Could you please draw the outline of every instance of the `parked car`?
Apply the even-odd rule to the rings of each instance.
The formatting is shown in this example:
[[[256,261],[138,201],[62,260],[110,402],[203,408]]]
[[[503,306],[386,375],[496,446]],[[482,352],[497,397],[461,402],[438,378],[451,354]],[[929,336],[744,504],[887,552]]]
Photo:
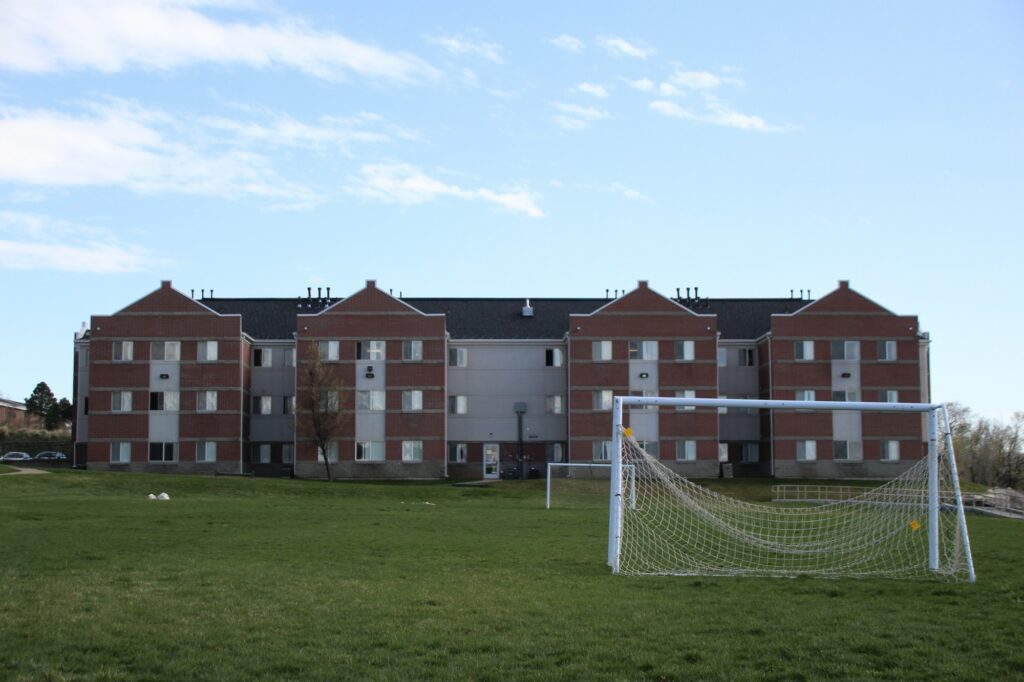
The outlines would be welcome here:
[[[38,453],[33,459],[36,461],[66,461],[67,457],[64,453],[55,451],[44,451]]]
[[[16,451],[12,451],[7,453],[0,457],[0,461],[7,462],[16,462],[29,461],[33,458],[28,453]]]

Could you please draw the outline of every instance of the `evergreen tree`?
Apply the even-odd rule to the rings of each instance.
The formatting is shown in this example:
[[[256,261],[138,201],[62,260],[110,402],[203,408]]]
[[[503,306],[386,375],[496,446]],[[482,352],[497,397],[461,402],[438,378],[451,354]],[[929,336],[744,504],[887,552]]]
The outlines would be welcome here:
[[[57,402],[53,393],[49,386],[44,382],[39,382],[30,396],[25,399],[26,409],[29,414],[37,416],[45,420],[47,416]]]

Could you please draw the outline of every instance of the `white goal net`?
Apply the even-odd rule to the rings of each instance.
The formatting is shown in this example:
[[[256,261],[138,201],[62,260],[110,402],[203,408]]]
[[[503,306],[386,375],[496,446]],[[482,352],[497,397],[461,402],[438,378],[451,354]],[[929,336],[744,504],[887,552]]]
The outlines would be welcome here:
[[[820,504],[754,504],[720,494],[680,476],[646,452],[626,429],[619,431],[621,469],[613,469],[609,559],[616,572],[628,575],[715,575],[921,578],[926,577],[973,581],[974,576],[951,444],[932,441],[933,457],[924,457],[896,478],[848,499]]]

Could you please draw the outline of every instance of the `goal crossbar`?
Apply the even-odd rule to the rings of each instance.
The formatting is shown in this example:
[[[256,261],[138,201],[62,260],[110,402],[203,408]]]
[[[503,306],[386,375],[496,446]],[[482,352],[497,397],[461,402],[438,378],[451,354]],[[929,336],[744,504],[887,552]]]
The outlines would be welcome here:
[[[949,472],[963,552],[969,581],[975,582],[975,574],[960,489],[948,413],[943,403],[900,403],[824,401],[776,400],[718,398],[669,398],[641,396],[615,396],[613,400],[612,460],[611,465],[609,529],[608,534],[608,562],[614,573],[619,573],[622,544],[623,518],[623,482],[624,408],[632,406],[710,408],[739,408],[777,410],[798,410],[840,412],[874,412],[919,413],[927,415],[928,427],[927,488],[928,569],[933,572],[939,571],[939,436],[938,419],[940,412],[943,419],[943,434],[948,458]],[[636,497],[635,492],[631,492],[629,507],[634,508]],[[631,485],[635,483],[638,473],[633,471]]]

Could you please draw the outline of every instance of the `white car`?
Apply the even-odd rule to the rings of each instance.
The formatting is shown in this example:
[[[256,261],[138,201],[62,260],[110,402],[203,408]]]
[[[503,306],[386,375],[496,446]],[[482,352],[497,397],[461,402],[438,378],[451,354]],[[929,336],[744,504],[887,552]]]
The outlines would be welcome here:
[[[30,461],[32,458],[28,453],[16,451],[12,451],[7,453],[0,457],[0,461],[5,462],[15,462]]]

